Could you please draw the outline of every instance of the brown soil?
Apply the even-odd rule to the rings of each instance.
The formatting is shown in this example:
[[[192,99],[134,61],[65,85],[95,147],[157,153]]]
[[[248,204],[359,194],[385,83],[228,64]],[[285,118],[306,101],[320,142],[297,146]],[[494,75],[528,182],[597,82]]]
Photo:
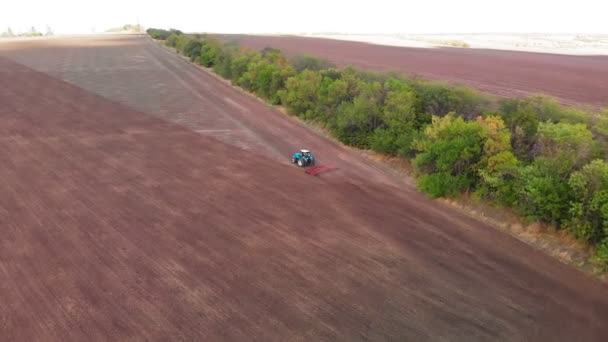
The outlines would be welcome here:
[[[213,77],[143,37],[105,36],[0,44],[0,317],[2,339],[11,341],[50,340],[260,340],[264,341],[369,340],[603,340],[608,333],[608,287],[507,235],[418,194],[372,160],[363,164],[358,154],[344,148]],[[341,170],[313,178],[287,162],[291,152],[302,147],[310,147],[323,162],[339,164]]]
[[[567,104],[585,104],[597,107],[608,107],[608,56],[577,56],[553,54],[482,49],[438,48],[418,48],[375,45],[367,43],[315,38],[284,36],[222,35],[225,39],[238,41],[241,45],[255,49],[270,47],[278,48],[290,55],[308,54],[328,59],[340,66],[353,65],[366,69],[382,71],[399,71],[434,80],[443,80],[470,86],[486,92],[500,96],[514,96],[541,93],[553,96]]]

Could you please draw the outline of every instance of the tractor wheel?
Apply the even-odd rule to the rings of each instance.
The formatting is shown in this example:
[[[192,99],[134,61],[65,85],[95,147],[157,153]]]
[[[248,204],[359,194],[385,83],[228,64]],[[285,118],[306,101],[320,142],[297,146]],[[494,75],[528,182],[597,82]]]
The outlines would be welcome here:
[[[299,158],[301,159],[298,159],[297,163],[299,167],[304,167],[305,165],[305,160],[304,162],[303,158]]]
[[[296,159],[292,157],[291,161],[292,163],[296,163]]]

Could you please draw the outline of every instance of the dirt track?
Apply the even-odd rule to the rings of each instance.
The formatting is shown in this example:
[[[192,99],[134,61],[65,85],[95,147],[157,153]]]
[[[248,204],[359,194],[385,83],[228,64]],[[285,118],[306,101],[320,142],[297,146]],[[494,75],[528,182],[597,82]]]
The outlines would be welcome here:
[[[586,104],[599,107],[608,107],[608,56],[579,56],[480,49],[438,48],[430,49],[374,45],[365,43],[315,38],[297,37],[226,35],[226,39],[237,40],[241,45],[256,49],[261,49],[268,46],[278,48],[291,55],[308,54],[328,59],[341,66],[353,65],[368,69],[383,71],[395,70],[421,76],[428,79],[449,81],[460,84],[464,84],[495,95],[504,96],[526,95],[530,93],[541,93],[553,96],[568,104]]]
[[[244,95],[143,37],[99,37],[0,44],[0,267],[0,329],[4,340],[227,340],[451,340],[527,340],[602,341],[608,333],[608,287],[487,226],[439,206],[403,186],[378,165],[362,165],[357,155],[319,136],[254,99]],[[341,171],[315,178],[286,163],[290,152],[302,146],[311,147],[323,161],[339,163]]]

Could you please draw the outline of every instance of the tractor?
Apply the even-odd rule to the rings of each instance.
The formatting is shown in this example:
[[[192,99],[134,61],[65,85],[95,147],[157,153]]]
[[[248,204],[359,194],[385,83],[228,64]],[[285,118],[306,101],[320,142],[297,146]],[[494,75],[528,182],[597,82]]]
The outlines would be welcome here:
[[[293,154],[292,159],[291,158],[292,163],[296,163],[299,167],[315,166],[315,159],[310,150],[304,149],[303,149]]]

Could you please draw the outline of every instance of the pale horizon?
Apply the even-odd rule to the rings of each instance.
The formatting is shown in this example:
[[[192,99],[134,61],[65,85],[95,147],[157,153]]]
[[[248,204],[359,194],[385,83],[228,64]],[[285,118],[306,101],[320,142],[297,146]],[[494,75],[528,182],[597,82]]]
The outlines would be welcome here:
[[[553,34],[608,34],[608,26],[603,18],[608,11],[608,3],[590,0],[570,1],[532,1],[515,0],[505,3],[493,3],[477,0],[465,0],[457,3],[443,0],[431,0],[423,2],[398,2],[385,0],[369,1],[328,1],[312,0],[299,4],[276,0],[249,1],[235,0],[209,3],[188,0],[167,2],[137,0],[128,2],[113,0],[94,2],[59,0],[49,2],[36,0],[26,3],[11,1],[4,5],[0,17],[0,32],[10,27],[15,33],[28,31],[32,26],[44,34],[48,25],[56,34],[83,34],[104,31],[127,24],[139,24],[145,27],[174,28],[187,32],[241,33],[274,34],[332,33],[347,34],[517,34],[530,33]]]

